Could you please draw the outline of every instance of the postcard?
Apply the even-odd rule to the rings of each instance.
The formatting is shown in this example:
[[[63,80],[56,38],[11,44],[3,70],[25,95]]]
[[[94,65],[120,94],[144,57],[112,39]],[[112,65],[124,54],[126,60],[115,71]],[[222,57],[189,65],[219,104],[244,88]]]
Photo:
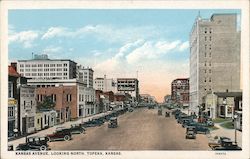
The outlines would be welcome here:
[[[214,0],[138,1],[74,1],[64,0],[60,1],[6,0],[1,2],[1,146],[1,159],[14,158],[117,158],[200,158],[249,158],[249,61],[249,0],[240,0],[218,1]]]

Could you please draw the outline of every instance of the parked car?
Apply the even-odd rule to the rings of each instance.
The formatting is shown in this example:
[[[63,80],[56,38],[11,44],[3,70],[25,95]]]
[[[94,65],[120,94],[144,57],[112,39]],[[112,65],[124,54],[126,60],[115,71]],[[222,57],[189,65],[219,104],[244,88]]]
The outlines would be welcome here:
[[[49,149],[49,147],[47,143],[48,142],[48,138],[47,137],[43,137],[33,136],[34,137],[30,137],[26,138],[26,143],[19,144],[16,148],[17,151],[35,150],[45,151]]]
[[[84,128],[82,124],[72,124],[70,128],[71,133],[74,134],[78,134],[85,133],[86,129]]]
[[[184,128],[190,123],[194,122],[193,119],[188,118],[184,118],[186,119],[183,119],[182,123],[182,127],[184,127]]]
[[[93,119],[91,120],[90,120],[86,122],[85,122],[81,125],[84,127],[90,127],[101,126],[104,122],[101,120],[97,119]]]
[[[237,143],[232,142],[230,138],[224,137],[220,137],[217,143],[210,143],[208,144],[211,149],[214,150],[242,150],[241,147],[238,146]]]
[[[135,110],[131,107],[129,108],[128,109],[129,112],[133,112]]]
[[[47,135],[48,141],[52,141],[61,140],[68,141],[72,139],[71,130],[67,128],[58,128],[53,134],[49,134]]]
[[[207,120],[206,123],[207,126],[214,126],[214,122],[211,120]]]
[[[198,125],[196,125],[195,128],[196,133],[200,133],[209,134],[210,132],[210,130],[206,127]]]
[[[111,119],[110,117],[110,120],[108,124],[108,128],[114,128],[118,127],[117,117],[116,119],[116,117],[112,117]]]
[[[13,151],[14,149],[13,144],[9,144],[11,145],[8,145],[8,151]]]

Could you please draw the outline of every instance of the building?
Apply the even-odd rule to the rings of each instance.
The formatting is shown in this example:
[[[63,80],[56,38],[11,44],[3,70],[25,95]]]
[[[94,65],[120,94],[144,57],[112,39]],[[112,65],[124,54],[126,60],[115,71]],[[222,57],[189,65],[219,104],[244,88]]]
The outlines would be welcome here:
[[[30,60],[18,60],[17,67],[17,72],[18,72],[23,76],[28,78],[37,79],[71,79],[76,78],[76,64],[74,61],[67,59],[49,59],[47,55],[34,55],[34,58]]]
[[[117,87],[116,82],[115,80],[111,78],[111,79],[106,78],[106,75],[104,75],[104,78],[95,78],[94,83],[94,87],[96,90],[100,90],[106,92],[112,91],[113,93],[117,93]]]
[[[172,99],[171,95],[167,95],[165,96],[164,97],[164,103],[171,104],[171,97]]]
[[[140,99],[141,103],[147,104],[146,103],[148,104],[151,103],[155,103],[156,101],[155,97],[148,94],[140,94]]]
[[[118,78],[117,81],[117,91],[120,93],[127,93],[131,95],[132,97],[132,102],[135,103],[139,101],[139,83],[138,79],[134,78]]]
[[[173,80],[171,84],[171,98],[172,102],[178,104],[180,106],[184,106],[184,107],[189,105],[189,79],[187,78],[180,78]]]
[[[44,109],[46,110],[39,110],[36,112],[35,121],[35,129],[38,131],[46,128],[53,127],[55,124],[56,126],[56,111],[54,110],[46,109],[48,110]]]
[[[235,113],[242,114],[239,112],[242,112],[242,92],[211,92],[207,94],[205,98],[205,108],[202,109],[209,117],[213,119],[218,117],[225,118],[233,118],[233,117]]]
[[[18,128],[18,103],[17,88],[18,80],[20,77],[20,76],[16,71],[14,67],[10,66],[8,68],[8,133],[12,136],[11,134],[13,134],[14,130]]]
[[[78,118],[78,114],[77,97],[77,87],[76,85],[74,86],[67,86],[49,87],[45,88],[41,87],[36,89],[36,97],[38,104],[43,102],[46,97],[51,97],[53,101],[55,104],[54,110],[56,110],[57,114],[56,119],[56,123],[61,123],[72,120]]]
[[[82,65],[78,66],[77,65],[77,69],[78,79],[88,85],[86,86],[92,88],[93,88],[93,76],[94,72],[92,68],[86,67],[87,68],[80,66]]]
[[[37,105],[36,98],[36,88],[32,86],[25,85],[21,85],[20,88],[19,108],[18,110],[19,112],[19,127],[18,129],[23,133],[21,134],[31,133],[35,131],[35,118]]]
[[[227,90],[230,92],[240,91],[240,33],[237,29],[237,14],[213,14],[210,19],[203,19],[199,16],[197,17],[190,34],[190,100],[190,107],[192,112],[199,113],[199,107],[202,103],[202,99],[209,91],[216,92],[223,92]]]

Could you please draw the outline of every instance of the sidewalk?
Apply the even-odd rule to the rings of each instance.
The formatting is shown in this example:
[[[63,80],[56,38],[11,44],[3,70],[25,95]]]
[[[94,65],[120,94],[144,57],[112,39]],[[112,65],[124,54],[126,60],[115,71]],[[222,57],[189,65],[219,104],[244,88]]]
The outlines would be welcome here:
[[[215,123],[215,125],[218,129],[219,127],[219,129],[214,130],[209,133],[212,135],[208,136],[210,142],[214,142],[217,141],[213,138],[216,136],[220,137],[221,136],[230,138],[234,143],[235,139],[235,129],[227,129],[223,127],[219,126],[224,123],[223,122],[219,123]],[[242,147],[242,132],[237,130],[236,133],[238,146],[241,147]]]
[[[77,119],[79,120],[73,121],[69,121],[62,124],[57,125],[44,130],[39,131],[36,133],[29,135],[28,136],[28,137],[33,136],[47,136],[45,135],[53,133],[56,129],[56,127],[70,127],[71,124],[76,124],[84,122],[89,120],[93,118],[102,117],[100,116],[106,115],[112,113],[112,111],[107,111],[109,112],[99,113],[101,114],[97,114],[90,116]],[[15,151],[15,149],[19,144],[24,143],[25,143],[25,138],[27,137],[21,137],[23,138],[19,138],[15,140],[13,140],[8,142],[8,145],[13,145],[14,149]]]

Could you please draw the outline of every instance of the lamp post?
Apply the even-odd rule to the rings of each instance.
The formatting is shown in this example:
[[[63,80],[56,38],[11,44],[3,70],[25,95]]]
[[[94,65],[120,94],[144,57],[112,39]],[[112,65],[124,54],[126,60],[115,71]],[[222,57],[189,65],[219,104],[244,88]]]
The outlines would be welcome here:
[[[28,130],[28,125],[27,118],[28,114],[29,113],[25,112],[25,127],[26,131],[25,136],[26,136],[26,140],[27,142]]]
[[[238,116],[237,114],[234,114],[234,121],[235,135],[235,142],[237,145],[237,135],[236,124],[236,120]]]

